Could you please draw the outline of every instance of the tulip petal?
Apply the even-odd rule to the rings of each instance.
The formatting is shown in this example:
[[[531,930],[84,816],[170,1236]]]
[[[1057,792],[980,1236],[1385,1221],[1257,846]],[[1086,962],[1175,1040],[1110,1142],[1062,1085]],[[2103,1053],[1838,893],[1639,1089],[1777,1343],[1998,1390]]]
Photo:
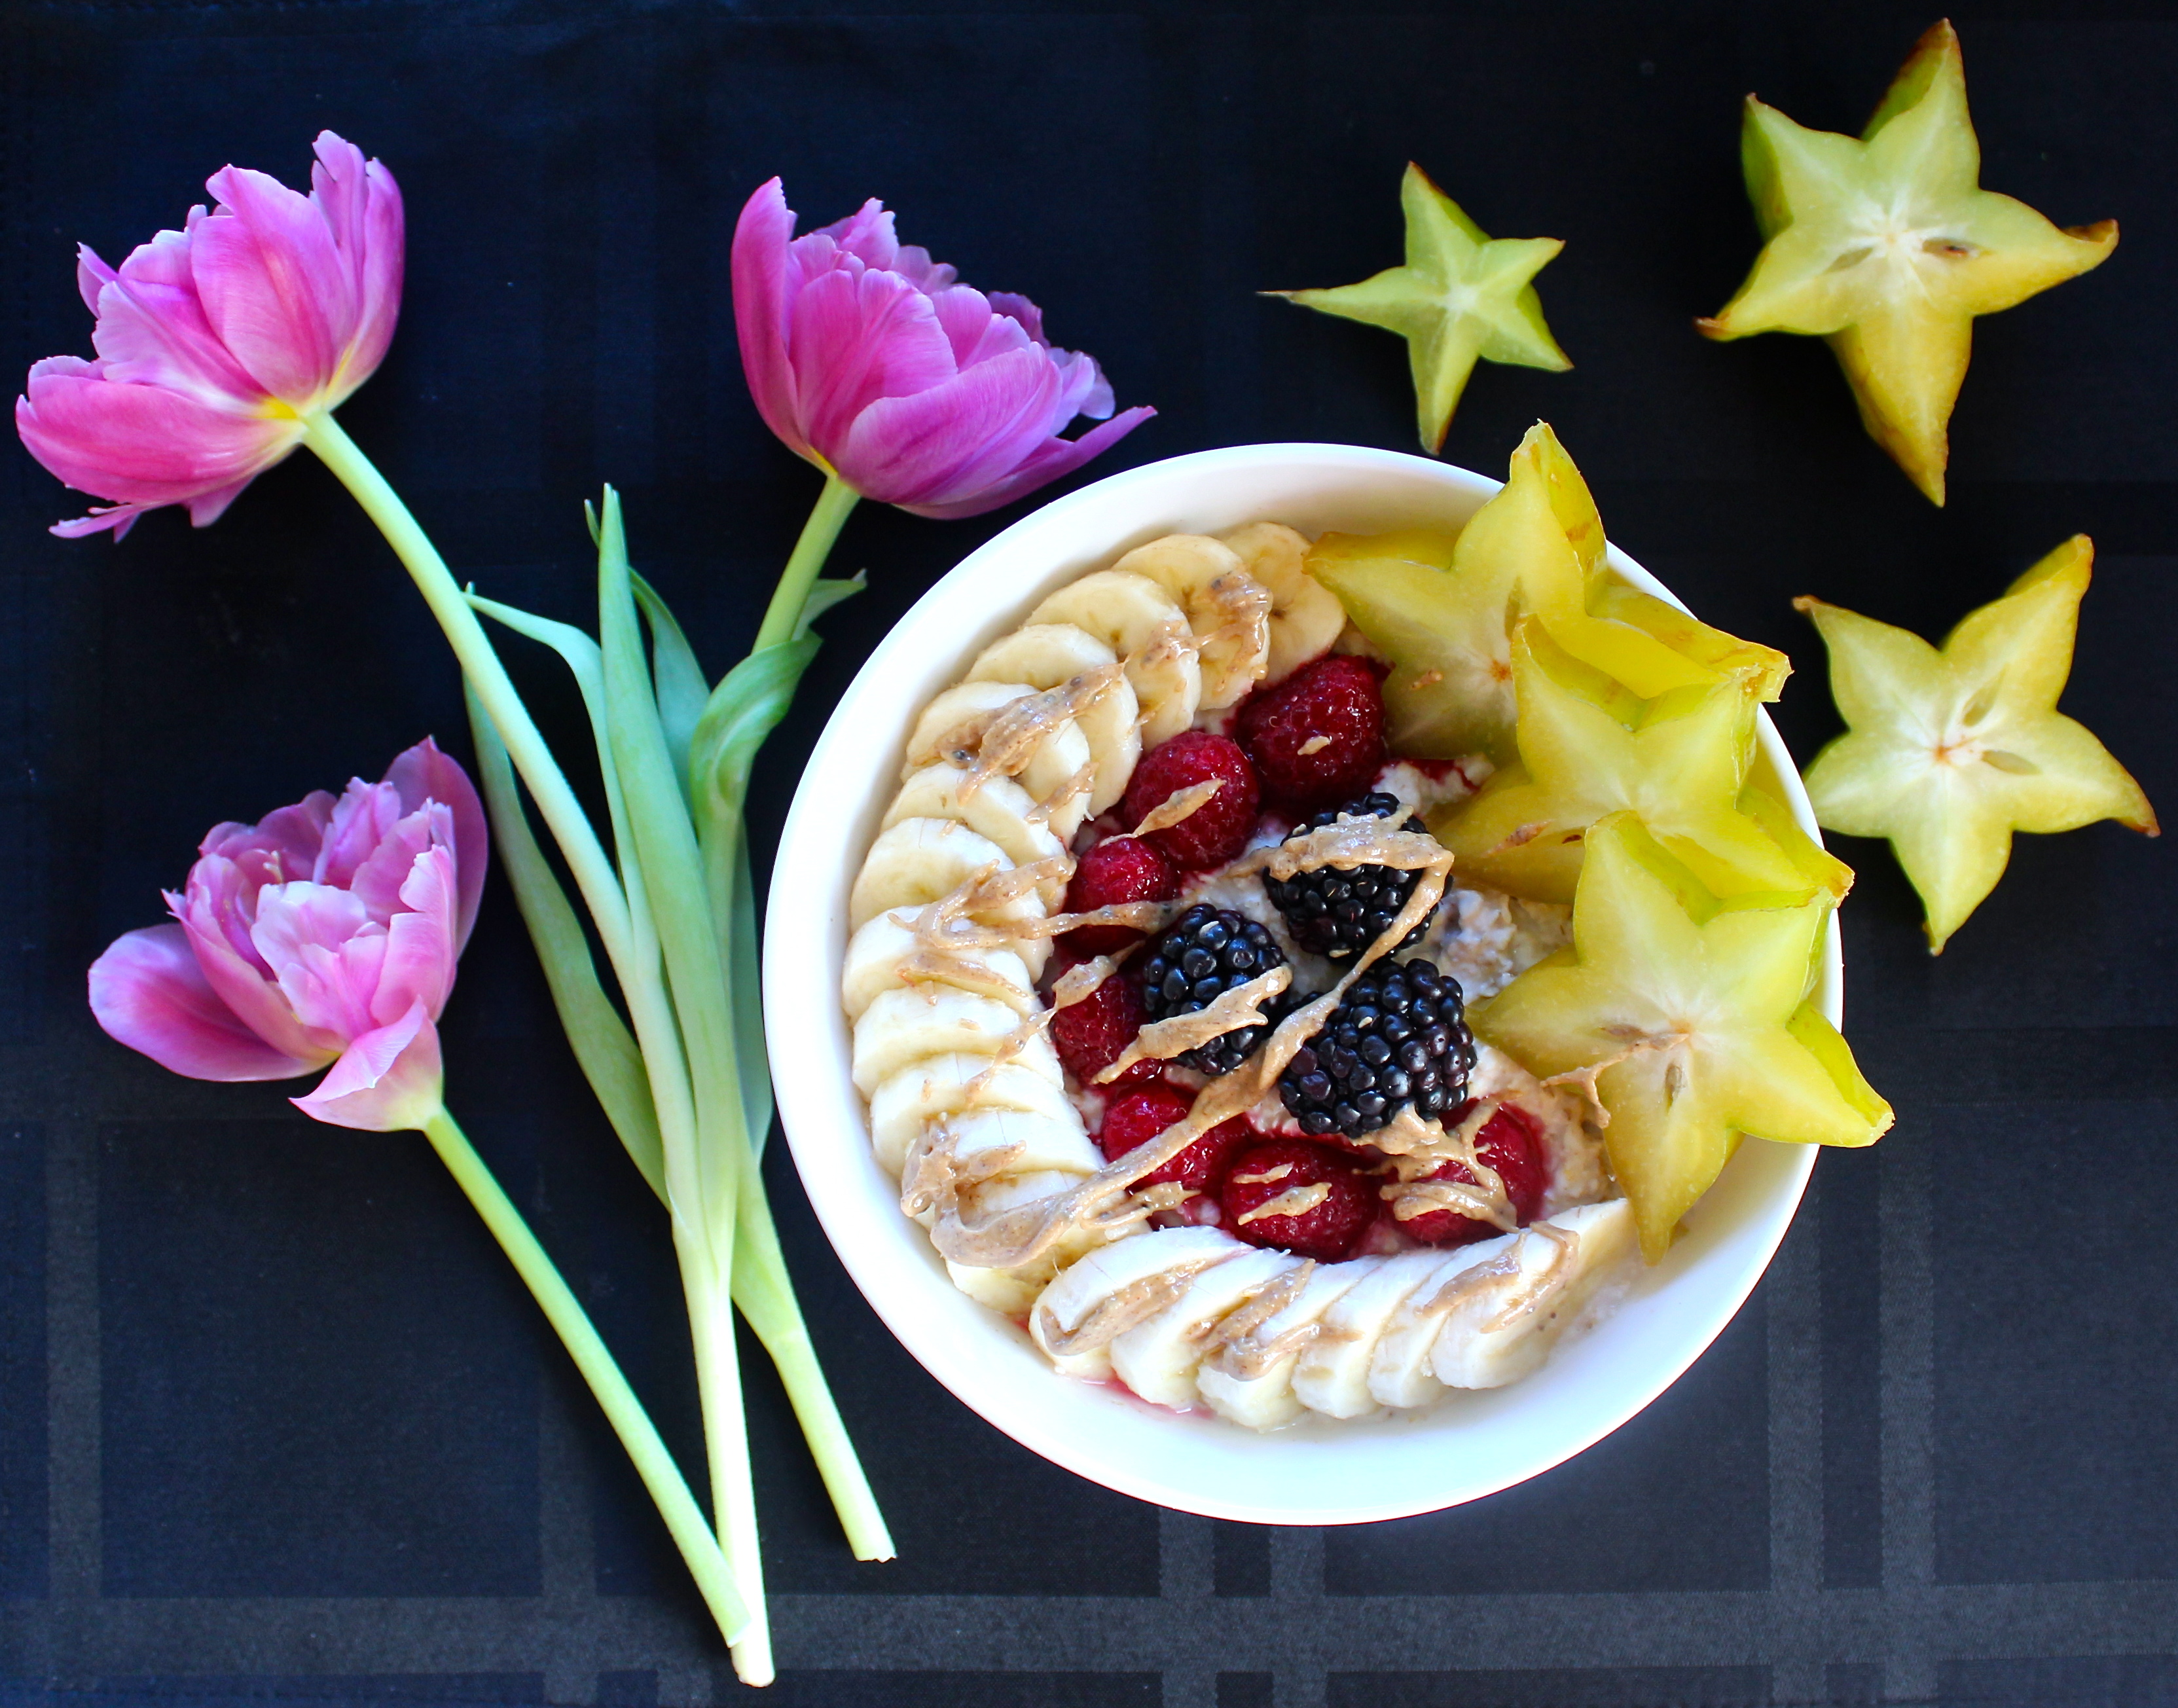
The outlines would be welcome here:
[[[85,246],[79,251],[79,274],[98,320],[93,339],[107,380],[164,386],[229,414],[260,414],[266,395],[221,343],[205,316],[189,268],[189,236],[166,230],[132,253],[116,272]]]
[[[387,928],[383,961],[371,1000],[372,1017],[385,1023],[414,1003],[420,1003],[434,1019],[442,1010],[454,983],[459,949],[455,938],[456,868],[450,851],[436,846],[418,854],[399,893],[405,910],[395,914]]]
[[[257,1036],[222,999],[206,979],[183,928],[172,924],[133,931],[118,939],[91,966],[89,975],[90,1005],[99,1024],[111,1037],[184,1076],[212,1081],[260,1081],[290,1077],[308,1071],[324,1058],[292,1055]]]
[[[345,890],[304,880],[261,889],[249,935],[277,983],[281,994],[301,1025],[337,1040],[351,1040],[379,1024],[370,1008],[383,961],[386,928],[371,920],[360,898]]]
[[[450,808],[452,820],[452,850],[458,880],[457,947],[466,945],[478,909],[489,868],[489,823],[477,790],[463,769],[428,736],[394,759],[384,779],[398,791],[404,808],[413,811],[428,798]]]
[[[1046,441],[1008,477],[980,493],[949,501],[903,503],[900,507],[933,519],[955,519],[984,513],[1025,495],[1086,464],[1158,412],[1148,406],[1136,406],[1073,441],[1054,438]]]
[[[900,253],[895,216],[878,199],[870,198],[854,214],[810,233],[809,238],[829,239],[840,252],[853,255],[867,267],[892,271]],[[929,259],[924,252],[922,260],[927,266]]]
[[[955,502],[1007,476],[1068,418],[1051,418],[1059,382],[1044,352],[1027,346],[977,364],[950,379],[910,395],[874,400],[856,418],[836,461],[845,478],[867,495],[892,504]]]
[[[337,375],[347,341],[360,318],[355,282],[349,276],[323,211],[309,198],[264,173],[229,166],[214,175],[206,186],[222,204],[192,234],[190,263],[208,321],[235,359],[265,391],[298,410],[316,407]]]
[[[31,369],[25,395],[16,400],[16,424],[25,446],[45,467],[68,484],[120,503],[145,508],[185,501],[250,479],[288,455],[301,439],[301,422],[236,416],[160,386],[113,383],[96,364],[64,357],[44,359]]]
[[[309,877],[313,883],[343,890],[354,888],[357,874],[406,816],[398,789],[384,783],[372,785],[353,778],[334,807]],[[397,875],[384,886],[382,911],[369,895],[363,898],[367,910],[375,917],[389,912],[399,884]],[[400,856],[397,872],[404,875],[414,852],[428,844],[428,832],[424,832]]]
[[[781,181],[775,177],[759,188],[744,206],[737,223],[731,251],[731,292],[737,336],[747,382],[758,409],[772,432],[799,455],[811,457],[813,448],[802,431],[795,404],[794,377],[786,347],[788,248],[796,217],[785,205]]]
[[[951,348],[927,297],[898,275],[870,270],[857,276],[842,271],[812,281],[792,303],[787,351],[796,375],[799,421],[811,444],[844,473],[851,430],[863,411],[879,400],[906,398],[945,383],[956,374]]]
[[[405,217],[399,190],[391,173],[377,160],[366,161],[360,150],[327,129],[316,138],[312,199],[322,211],[348,274],[357,309],[336,377],[328,388],[324,407],[334,408],[375,370],[389,348],[397,319],[405,262]]]
[[[443,1107],[443,1070],[439,1039],[432,1020],[420,1002],[412,1005],[397,1021],[357,1037],[317,1087],[306,1096],[290,1100],[311,1118],[332,1125],[365,1130],[391,1131],[419,1128]]]

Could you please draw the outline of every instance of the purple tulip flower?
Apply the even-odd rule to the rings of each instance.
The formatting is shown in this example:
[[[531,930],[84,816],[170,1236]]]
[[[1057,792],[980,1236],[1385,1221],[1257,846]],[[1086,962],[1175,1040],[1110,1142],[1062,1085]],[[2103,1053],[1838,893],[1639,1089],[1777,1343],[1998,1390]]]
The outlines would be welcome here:
[[[966,517],[993,509],[1083,465],[1156,412],[1141,406],[1113,419],[1114,394],[1092,358],[1049,346],[1037,307],[1021,296],[977,292],[921,248],[899,244],[891,213],[873,199],[850,218],[799,238],[776,177],[752,196],[738,220],[731,261],[736,327],[747,383],[765,422],[795,452],[840,479],[861,495],[931,517]],[[1104,422],[1075,441],[1057,436],[1078,415]]]
[[[131,932],[116,941],[90,969],[90,1002],[97,1021],[113,1037],[187,1077],[222,1081],[283,1079],[332,1065],[314,1092],[293,1100],[315,1120],[375,1131],[419,1127],[441,1107],[442,1072],[436,1026],[475,915],[487,866],[486,817],[464,770],[428,739],[399,756],[379,784],[353,780],[339,800],[321,790],[252,825],[224,823],[210,832],[181,895],[166,894],[177,922]]]
[[[249,483],[300,444],[310,419],[333,409],[374,373],[390,344],[398,312],[404,258],[403,207],[391,174],[329,130],[317,138],[312,190],[307,196],[262,173],[227,166],[206,182],[217,206],[192,208],[182,232],[163,231],[113,269],[85,246],[79,250],[79,287],[96,317],[94,361],[62,355],[36,363],[15,410],[19,433],[34,456],[63,482],[113,503],[52,530],[72,538],[111,528],[118,539],[145,510],[183,503],[199,528],[213,522]]]

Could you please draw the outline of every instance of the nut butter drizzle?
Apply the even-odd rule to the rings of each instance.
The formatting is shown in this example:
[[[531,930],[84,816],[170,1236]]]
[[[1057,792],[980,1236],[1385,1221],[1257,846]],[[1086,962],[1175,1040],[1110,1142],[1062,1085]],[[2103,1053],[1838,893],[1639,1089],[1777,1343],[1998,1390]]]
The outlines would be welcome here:
[[[1093,1351],[1184,1298],[1195,1276],[1220,1260],[1203,1257],[1185,1262],[1129,1283],[1099,1300],[1071,1329],[1062,1329],[1048,1306],[1039,1305],[1037,1326],[1042,1344],[1053,1355],[1064,1357]]]
[[[1201,1010],[1147,1024],[1140,1029],[1133,1043],[1096,1076],[1096,1084],[1111,1083],[1140,1060],[1168,1060],[1208,1043],[1228,1032],[1266,1022],[1261,1005],[1281,994],[1291,985],[1291,968],[1283,964],[1222,993]]]
[[[1032,1262],[1072,1234],[1114,1230],[1145,1217],[1144,1202],[1166,1190],[1160,1186],[1128,1200],[1136,1183],[1172,1160],[1210,1130],[1251,1108],[1272,1089],[1293,1056],[1323,1023],[1353,983],[1436,909],[1453,863],[1450,851],[1425,834],[1401,831],[1374,819],[1338,824],[1247,856],[1240,867],[1285,877],[1322,866],[1382,865],[1422,873],[1401,912],[1332,989],[1289,1015],[1241,1067],[1205,1087],[1187,1117],[1072,1187],[970,1224],[960,1217],[957,1202],[940,1211],[930,1230],[933,1242],[943,1257],[972,1267],[1011,1268]]]
[[[1223,778],[1212,777],[1171,793],[1147,813],[1129,835],[1137,839],[1174,826],[1188,818],[1214,797],[1223,787]]]
[[[963,801],[973,795],[993,775],[1014,775],[1026,769],[1037,750],[1060,727],[1102,703],[1125,678],[1124,667],[1115,661],[1081,673],[1055,687],[1019,698],[1001,707],[980,733],[974,764],[958,788]]]
[[[1317,1268],[1316,1262],[1311,1258],[1250,1293],[1242,1304],[1201,1336],[1204,1362],[1242,1382],[1259,1379],[1283,1358],[1298,1353],[1315,1337],[1319,1325],[1312,1320],[1264,1340],[1260,1331],[1300,1299]]]

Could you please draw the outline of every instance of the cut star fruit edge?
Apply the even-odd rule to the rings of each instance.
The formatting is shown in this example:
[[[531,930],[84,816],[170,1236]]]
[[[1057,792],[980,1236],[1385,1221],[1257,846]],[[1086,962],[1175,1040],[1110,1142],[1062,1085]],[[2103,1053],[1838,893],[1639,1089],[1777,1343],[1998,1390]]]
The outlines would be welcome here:
[[[2055,709],[2071,670],[2079,605],[2092,579],[2093,543],[2083,534],[2066,541],[2022,574],[2003,595],[1965,616],[1938,647],[1908,631],[1803,596],[1794,605],[1814,619],[1829,649],[1833,696],[1848,729],[1820,751],[1804,778],[1820,824],[1841,834],[1888,839],[1924,904],[1931,954],[1938,954],[2004,874],[2014,833],[2058,834],[2109,818],[2150,836],[2160,835],[2155,813],[2139,784],[2086,727]]]
[[[1519,761],[1499,769],[1475,797],[1432,813],[1430,829],[1453,853],[1458,871],[1526,900],[1566,904],[1573,900],[1587,827],[1614,810],[1640,810],[1650,832],[1730,906],[1797,906],[1820,891],[1841,900],[1852,882],[1850,871],[1809,838],[1769,791],[1750,783],[1757,705],[1747,682],[1732,679],[1643,700],[1617,682],[1566,655],[1534,619],[1524,621],[1513,641]]]
[[[1847,1043],[1812,1000],[1833,908],[1826,893],[1796,908],[1727,908],[1643,829],[1636,813],[1619,813],[1595,825],[1573,908],[1573,943],[1469,1010],[1475,1034],[1546,1079],[1588,1080],[1607,1120],[1602,1133],[1613,1171],[1633,1204],[1645,1261],[1655,1262],[1667,1251],[1683,1217],[1717,1177],[1744,1134],[1783,1141],[1858,1147],[1872,1143],[1893,1124],[1891,1108],[1863,1077]]]
[[[1703,336],[1722,342],[1770,331],[1825,337],[1844,371],[1865,429],[1933,503],[1945,503],[1949,424],[1970,359],[1973,319],[2007,308],[2101,264],[2118,241],[2115,221],[2060,228],[2022,202],[1979,188],[1980,151],[1968,112],[1960,40],[1946,19],[1922,36],[1858,139],[1806,128],[1751,95],[1747,97],[1742,136],[1743,172],[1765,247],[1738,291],[1718,314],[1695,320]],[[1903,232],[1839,232],[1838,205],[1897,208],[1945,176],[1953,180],[1912,208],[1922,222]],[[1915,238],[1913,290],[1885,287],[1898,276],[1896,237]],[[1879,154],[1893,156],[1894,179],[1876,194],[1859,178],[1885,165]],[[1861,271],[1872,255],[1889,266],[1872,287]],[[1798,180],[1802,205],[1795,206],[1787,180]],[[1929,289],[1929,266],[1945,289]]]
[[[1456,533],[1415,528],[1376,535],[1326,534],[1309,556],[1308,572],[1338,596],[1352,622],[1395,666],[1385,690],[1390,736],[1398,749],[1426,758],[1452,758],[1478,749],[1502,764],[1515,756],[1510,634],[1523,614],[1534,613],[1562,649],[1644,698],[1736,677],[1765,701],[1776,699],[1791,665],[1783,654],[1709,627],[1673,605],[1635,588],[1608,565],[1603,526],[1584,479],[1547,424],[1535,424],[1512,457],[1507,483]]]

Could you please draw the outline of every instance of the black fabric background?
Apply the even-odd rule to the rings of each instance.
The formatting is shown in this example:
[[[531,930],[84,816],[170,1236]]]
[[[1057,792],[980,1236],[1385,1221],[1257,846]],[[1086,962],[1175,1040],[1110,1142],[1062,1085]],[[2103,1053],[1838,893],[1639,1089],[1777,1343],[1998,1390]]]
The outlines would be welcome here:
[[[1936,633],[2074,530],[2100,549],[2067,703],[2172,810],[2178,326],[2170,304],[2178,8],[1995,4],[1960,18],[1988,183],[2071,224],[2115,215],[2125,238],[2104,269],[1981,326],[1940,513],[1863,436],[1828,353],[1807,339],[1709,346],[1688,324],[1731,293],[1755,248],[1736,163],[1737,101],[1751,88],[1805,123],[1857,131],[1928,15],[1877,6],[1361,7],[593,3],[138,3],[0,10],[0,372],[90,346],[70,259],[79,238],[112,260],[179,216],[227,160],[299,179],[324,124],[387,160],[408,198],[410,282],[392,356],[342,414],[463,574],[514,603],[587,621],[583,496],[620,484],[637,553],[718,671],[743,648],[816,484],[761,428],[740,380],[725,279],[733,214],[774,171],[810,224],[878,194],[973,283],[1023,291],[1157,419],[1082,478],[1206,446],[1289,438],[1411,446],[1411,400],[1398,341],[1252,294],[1357,278],[1398,258],[1398,172],[1416,158],[1493,234],[1566,238],[1540,288],[1574,371],[1480,370],[1445,453],[1486,473],[1545,414],[1590,476],[1612,535],[1713,621],[1791,650],[1801,667],[1777,717],[1803,759],[1834,727],[1816,643],[1787,602],[1803,591]],[[903,1548],[891,1566],[850,1561],[774,1389],[752,1396],[785,1707],[1209,1708],[1902,1701],[2125,1705],[2178,1701],[2172,1188],[2178,915],[2168,849],[2109,826],[2020,845],[2003,886],[1936,962],[1888,852],[1863,845],[1847,921],[1850,1036],[1901,1121],[1876,1152],[1831,1157],[1770,1279],[1695,1371],[1617,1436],[1536,1482],[1463,1510],[1346,1532],[1259,1530],[1158,1514],[1044,1465],[959,1407],[898,1350],[842,1276],[780,1151],[771,1183],[813,1328]],[[155,920],[205,828],[366,774],[428,730],[466,754],[454,668],[390,552],[324,471],[302,458],[263,478],[209,531],[160,514],[118,547],[43,532],[81,505],[14,448],[0,463],[0,1704],[451,1701],[687,1707],[739,1694],[639,1492],[513,1278],[419,1141],[314,1127],[270,1087],[185,1082],[105,1040],[83,1007],[82,969],[120,931]],[[663,1225],[574,1072],[497,878],[446,1026],[453,1103],[587,1297],[678,1446],[696,1446],[684,1333]],[[825,711],[886,625],[1014,510],[945,525],[864,507],[835,561],[869,570],[765,759],[753,811],[763,848]],[[578,744],[570,696],[542,663],[513,657],[552,728]]]

